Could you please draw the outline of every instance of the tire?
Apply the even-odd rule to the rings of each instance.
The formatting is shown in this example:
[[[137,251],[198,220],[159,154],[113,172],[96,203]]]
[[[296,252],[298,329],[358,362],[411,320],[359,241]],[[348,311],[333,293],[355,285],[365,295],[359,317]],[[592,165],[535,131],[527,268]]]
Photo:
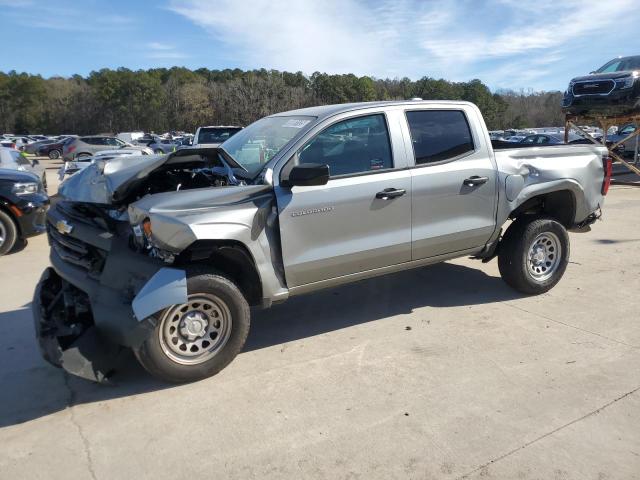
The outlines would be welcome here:
[[[500,273],[504,281],[511,287],[520,292],[531,295],[536,295],[546,292],[552,288],[560,281],[567,267],[570,251],[570,246],[568,234],[564,226],[553,218],[533,216],[523,216],[512,223],[507,230],[499,246],[498,263]]]
[[[54,160],[60,158],[61,154],[62,153],[58,150],[54,150],[51,150],[48,155],[49,158]]]
[[[250,329],[250,312],[248,304],[238,287],[232,282],[220,274],[212,273],[194,272],[187,275],[188,303],[183,305],[174,305],[160,312],[154,317],[155,325],[151,334],[143,344],[133,351],[143,367],[152,375],[161,380],[173,383],[179,383],[196,381],[215,375],[228,365],[242,349]],[[186,323],[190,318],[195,320],[195,325],[190,332]],[[193,334],[194,340],[185,336]]]
[[[18,231],[17,226],[13,219],[4,211],[0,210],[0,257],[13,249],[18,237]]]

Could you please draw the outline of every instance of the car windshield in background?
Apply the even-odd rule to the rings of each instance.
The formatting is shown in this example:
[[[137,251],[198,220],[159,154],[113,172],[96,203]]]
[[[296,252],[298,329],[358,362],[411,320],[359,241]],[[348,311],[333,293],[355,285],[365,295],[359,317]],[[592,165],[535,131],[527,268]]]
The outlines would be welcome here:
[[[222,143],[241,130],[240,128],[219,128],[221,127],[209,128],[205,127],[200,129],[198,137],[198,143],[202,144],[206,144],[210,143],[217,144]]]
[[[634,56],[636,57],[622,58],[613,60],[609,62],[596,71],[596,73],[609,73],[614,72],[627,71],[640,70],[640,56]]]
[[[230,156],[240,164],[253,176],[262,170],[263,166],[267,163],[288,143],[304,134],[312,124],[316,117],[306,116],[274,116],[264,118],[255,122],[232,137],[221,146]]]

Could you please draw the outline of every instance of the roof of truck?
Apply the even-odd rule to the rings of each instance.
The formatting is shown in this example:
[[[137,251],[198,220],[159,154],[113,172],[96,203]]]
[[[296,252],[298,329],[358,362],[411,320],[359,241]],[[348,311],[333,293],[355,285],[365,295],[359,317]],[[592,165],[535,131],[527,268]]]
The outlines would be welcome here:
[[[408,105],[412,106],[421,105],[431,105],[436,104],[440,105],[444,104],[459,105],[463,104],[468,105],[473,105],[469,102],[464,101],[438,100],[403,100],[399,101],[386,101],[366,102],[325,105],[305,108],[278,113],[272,116],[313,116],[319,119],[326,118],[340,113],[368,108],[383,107],[399,105]]]

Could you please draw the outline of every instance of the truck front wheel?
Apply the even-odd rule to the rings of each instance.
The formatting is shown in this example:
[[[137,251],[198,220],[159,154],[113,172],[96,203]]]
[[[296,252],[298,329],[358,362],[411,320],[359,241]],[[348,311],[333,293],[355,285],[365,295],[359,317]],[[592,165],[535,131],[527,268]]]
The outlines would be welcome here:
[[[235,284],[223,276],[206,273],[188,276],[187,281],[188,298],[186,303],[171,306],[158,314],[153,332],[145,342],[134,351],[139,361],[148,372],[162,380],[175,383],[195,381],[215,375],[229,364],[243,348],[250,326],[250,312],[248,304],[242,293]]]
[[[513,288],[523,293],[532,295],[544,293],[549,290],[559,282],[565,271],[568,263],[570,246],[568,234],[564,226],[556,220],[547,217],[524,216],[515,220],[508,228],[501,242],[498,258],[499,271],[504,281]]]

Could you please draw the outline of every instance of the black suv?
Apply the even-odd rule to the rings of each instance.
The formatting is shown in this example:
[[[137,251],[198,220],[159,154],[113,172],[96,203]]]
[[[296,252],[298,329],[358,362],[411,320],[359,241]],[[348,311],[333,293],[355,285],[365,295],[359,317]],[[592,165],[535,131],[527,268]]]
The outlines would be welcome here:
[[[10,251],[18,240],[44,232],[46,228],[46,213],[49,207],[49,199],[39,178],[31,173],[5,169],[0,168],[0,256]]]
[[[620,57],[610,61],[600,68],[586,76],[578,77],[571,80],[562,102],[563,111],[568,114],[579,115],[594,113],[605,115],[623,115],[640,113],[640,56]]]

